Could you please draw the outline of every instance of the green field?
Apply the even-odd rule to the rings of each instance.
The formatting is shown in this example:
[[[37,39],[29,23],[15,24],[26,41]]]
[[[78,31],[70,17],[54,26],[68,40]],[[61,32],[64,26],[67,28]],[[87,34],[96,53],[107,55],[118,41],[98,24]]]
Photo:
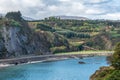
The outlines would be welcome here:
[[[59,53],[55,54],[57,55],[70,54],[93,54],[106,53],[113,53],[115,51],[106,51],[100,50],[102,51],[83,51],[71,52]]]
[[[120,37],[120,33],[119,35],[118,31],[110,31],[110,33],[112,36],[113,37]]]

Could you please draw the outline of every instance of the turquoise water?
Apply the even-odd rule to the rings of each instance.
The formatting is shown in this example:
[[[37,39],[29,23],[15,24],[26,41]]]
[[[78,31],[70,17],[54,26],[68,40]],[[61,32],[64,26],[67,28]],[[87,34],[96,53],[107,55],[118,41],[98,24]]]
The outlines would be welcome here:
[[[106,57],[102,56],[100,57],[96,56],[98,57],[90,57],[82,59],[71,59],[58,61],[50,62],[37,63],[31,64],[27,64],[15,66],[13,66],[6,68],[0,69],[0,80],[89,80],[89,77],[98,69],[99,69],[100,66],[108,66],[106,61]],[[83,61],[87,64],[78,64],[78,61]]]

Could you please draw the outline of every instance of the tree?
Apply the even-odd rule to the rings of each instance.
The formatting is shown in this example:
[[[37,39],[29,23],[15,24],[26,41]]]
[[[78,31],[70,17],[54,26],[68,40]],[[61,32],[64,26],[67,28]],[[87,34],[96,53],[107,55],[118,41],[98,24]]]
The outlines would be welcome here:
[[[112,61],[112,65],[115,69],[119,69],[120,71],[120,41],[115,47],[113,56]]]
[[[9,19],[12,19],[16,21],[21,21],[22,20],[22,16],[20,11],[16,12],[8,12],[5,17]]]

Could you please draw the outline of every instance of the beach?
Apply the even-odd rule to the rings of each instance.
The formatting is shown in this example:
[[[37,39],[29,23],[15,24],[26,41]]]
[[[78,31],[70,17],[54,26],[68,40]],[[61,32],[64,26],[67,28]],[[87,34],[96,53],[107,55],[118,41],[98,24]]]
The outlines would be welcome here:
[[[4,59],[0,59],[0,68],[11,66],[16,65],[23,64],[27,64],[40,62],[51,61],[61,60],[73,58],[78,59],[83,59],[81,58],[86,57],[101,56],[109,56],[113,54],[111,52],[103,53],[99,53],[95,52],[97,53],[93,53],[87,54],[86,53],[80,54],[64,54],[50,55],[38,55],[32,56],[34,55],[30,56],[27,56],[23,57],[25,56],[16,58]]]

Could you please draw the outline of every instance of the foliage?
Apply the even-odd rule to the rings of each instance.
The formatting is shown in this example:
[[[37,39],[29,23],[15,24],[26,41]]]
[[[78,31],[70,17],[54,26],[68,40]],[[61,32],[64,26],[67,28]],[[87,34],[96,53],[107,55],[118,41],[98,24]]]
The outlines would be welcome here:
[[[115,69],[119,69],[120,71],[120,42],[116,45],[113,56],[112,65]]]
[[[38,24],[37,27],[37,29],[42,29],[40,30],[47,31],[54,32],[55,30],[51,27],[47,25],[43,24]]]
[[[13,20],[12,20],[10,22],[11,27],[12,26],[18,27],[22,25],[17,21]]]
[[[82,33],[77,33],[73,31],[57,31],[57,33],[58,33],[65,36],[65,37],[70,38],[76,37],[77,38],[90,38],[90,35],[88,34],[82,34],[84,33],[80,34]]]
[[[120,70],[109,69],[109,68],[103,71],[98,72],[100,73],[95,77],[95,80],[120,80]]]
[[[5,17],[9,19],[12,19],[16,21],[20,21],[23,20],[21,16],[22,16],[20,11],[16,12],[8,12]]]
[[[53,47],[49,49],[52,51],[55,55],[55,53],[66,52],[67,48],[66,46],[60,46],[58,47]]]
[[[113,70],[111,74],[110,72],[110,76],[109,74],[108,77],[104,80],[120,80],[120,70],[114,70],[114,72]],[[107,71],[106,74],[108,74],[108,73]]]
[[[119,36],[120,37],[119,31],[120,27],[120,23],[119,21],[105,20],[66,20],[54,17],[48,17],[50,18],[45,18],[45,20],[41,20],[29,22],[30,23],[35,24],[35,26],[37,25],[37,30],[38,29],[43,30],[41,31],[46,31],[59,34],[60,35],[68,40],[68,41],[71,40],[75,42],[78,40],[80,41],[84,41],[84,45],[86,45],[95,49],[102,50],[106,50],[104,49],[110,50],[112,49],[112,45],[113,46],[120,40]],[[56,41],[54,41],[57,43],[60,43]],[[36,27],[33,27],[35,28],[36,28]]]
[[[118,30],[117,33],[120,34],[120,30]]]
[[[70,51],[80,51],[84,50],[84,49],[83,45],[79,45],[75,46],[72,46],[70,47]]]
[[[98,74],[92,76],[94,76],[94,79],[91,80],[120,80],[120,42],[115,47],[114,53],[112,57],[110,60],[112,65],[109,67],[105,69],[103,69],[101,68],[101,70],[99,70]],[[110,67],[114,67],[112,69]],[[112,60],[111,60],[112,59]]]

